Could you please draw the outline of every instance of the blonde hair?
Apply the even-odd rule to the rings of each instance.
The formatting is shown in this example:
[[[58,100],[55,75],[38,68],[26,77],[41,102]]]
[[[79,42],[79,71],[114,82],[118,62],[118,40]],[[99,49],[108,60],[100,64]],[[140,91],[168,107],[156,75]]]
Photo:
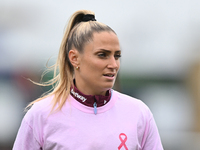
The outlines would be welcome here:
[[[58,105],[58,107],[54,111],[61,110],[61,109],[65,103],[69,94],[70,94],[70,86],[71,88],[73,82],[74,68],[70,62],[69,58],[68,57],[68,52],[73,48],[77,49],[80,53],[82,53],[84,47],[87,42],[92,41],[94,32],[101,32],[103,31],[112,32],[116,34],[110,27],[102,23],[96,21],[92,21],[82,22],[83,15],[90,14],[94,15],[95,14],[91,11],[87,10],[79,10],[74,13],[71,17],[66,28],[60,47],[58,57],[56,63],[52,66],[47,69],[43,74],[42,77],[48,72],[53,70],[54,74],[53,78],[50,80],[46,82],[40,83],[38,83],[31,81],[35,84],[42,86],[52,86],[52,90],[47,93],[29,104],[26,108],[26,109],[30,107],[35,103],[42,100],[47,97],[53,95],[54,97],[52,101],[52,108],[51,112],[53,112],[56,105]]]

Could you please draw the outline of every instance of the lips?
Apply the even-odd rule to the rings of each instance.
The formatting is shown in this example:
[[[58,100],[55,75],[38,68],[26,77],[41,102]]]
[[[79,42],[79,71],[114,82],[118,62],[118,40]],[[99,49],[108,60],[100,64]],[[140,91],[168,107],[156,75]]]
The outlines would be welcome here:
[[[110,77],[114,77],[115,75],[116,74],[109,73],[107,74],[102,74],[105,76]]]

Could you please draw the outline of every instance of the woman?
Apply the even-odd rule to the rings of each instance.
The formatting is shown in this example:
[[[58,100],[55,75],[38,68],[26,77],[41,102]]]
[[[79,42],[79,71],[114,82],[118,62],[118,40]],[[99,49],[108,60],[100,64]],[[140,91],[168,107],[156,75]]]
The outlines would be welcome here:
[[[137,150],[163,150],[162,146],[157,128],[152,114],[147,106],[143,102],[120,93],[111,89],[113,87],[120,65],[120,60],[121,52],[119,42],[116,33],[108,26],[96,21],[93,12],[86,10],[81,10],[74,13],[70,19],[62,41],[56,65],[54,71],[54,78],[44,85],[55,85],[53,91],[47,95],[32,102],[28,107],[32,106],[25,116],[23,120],[14,144],[13,150],[65,150],[112,150],[116,149]],[[59,73],[55,72],[59,69]]]

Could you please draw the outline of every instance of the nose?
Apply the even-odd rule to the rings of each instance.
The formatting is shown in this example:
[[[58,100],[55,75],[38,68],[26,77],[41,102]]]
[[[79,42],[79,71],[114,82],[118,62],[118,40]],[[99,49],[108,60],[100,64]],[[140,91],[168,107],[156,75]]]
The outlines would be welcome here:
[[[114,57],[111,57],[109,60],[107,67],[110,69],[118,69],[119,67],[119,60]]]

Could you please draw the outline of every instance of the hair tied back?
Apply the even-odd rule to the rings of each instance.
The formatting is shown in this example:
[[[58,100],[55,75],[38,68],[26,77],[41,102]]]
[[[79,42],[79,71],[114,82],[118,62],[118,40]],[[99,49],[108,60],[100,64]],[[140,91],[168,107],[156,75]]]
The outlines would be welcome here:
[[[83,22],[92,21],[96,21],[95,16],[91,14],[87,14],[83,16],[82,21]]]

